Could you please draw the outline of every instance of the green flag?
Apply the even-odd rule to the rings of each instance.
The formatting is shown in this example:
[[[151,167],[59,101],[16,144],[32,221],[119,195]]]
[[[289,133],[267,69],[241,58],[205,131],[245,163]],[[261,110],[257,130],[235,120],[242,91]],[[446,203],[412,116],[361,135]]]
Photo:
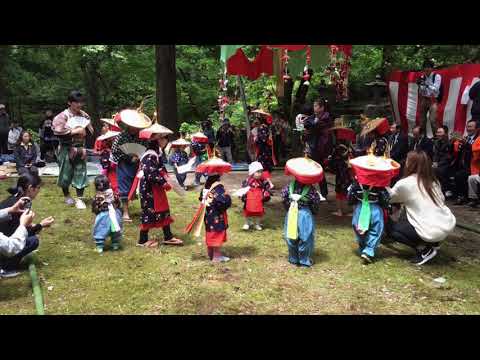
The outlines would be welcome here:
[[[233,55],[234,55],[237,50],[237,49],[242,47],[242,45],[221,45],[221,54],[220,58],[222,62],[226,64],[227,60]]]

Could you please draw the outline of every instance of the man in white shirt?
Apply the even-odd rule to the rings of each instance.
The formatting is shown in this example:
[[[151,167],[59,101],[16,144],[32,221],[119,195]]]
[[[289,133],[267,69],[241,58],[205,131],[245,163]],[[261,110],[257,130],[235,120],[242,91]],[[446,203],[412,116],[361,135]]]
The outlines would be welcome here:
[[[21,134],[23,130],[21,126],[17,122],[13,121],[8,136],[8,149],[9,153],[13,153],[16,147]]]
[[[424,133],[427,134],[427,122],[429,122],[432,129],[432,134],[436,133],[437,126],[436,119],[438,104],[442,101],[441,85],[442,79],[440,74],[432,72],[435,64],[430,60],[425,61],[423,66],[424,70],[424,75],[418,79],[420,104],[421,116],[421,127]]]

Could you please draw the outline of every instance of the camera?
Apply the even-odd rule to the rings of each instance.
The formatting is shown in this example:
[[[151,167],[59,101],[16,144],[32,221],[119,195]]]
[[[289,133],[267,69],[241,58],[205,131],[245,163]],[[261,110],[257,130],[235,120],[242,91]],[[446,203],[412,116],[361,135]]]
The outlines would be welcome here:
[[[22,209],[23,210],[31,210],[32,206],[32,200],[27,198],[23,200]]]
[[[418,86],[419,84],[420,86],[425,84],[426,78],[425,74],[424,76],[423,74],[422,76],[418,78],[416,82]]]

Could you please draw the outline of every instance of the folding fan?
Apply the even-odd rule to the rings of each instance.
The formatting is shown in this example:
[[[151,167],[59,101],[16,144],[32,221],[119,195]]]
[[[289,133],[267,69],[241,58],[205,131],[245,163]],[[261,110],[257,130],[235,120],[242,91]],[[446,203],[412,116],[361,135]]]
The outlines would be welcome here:
[[[135,143],[128,143],[121,145],[119,148],[126,154],[131,154],[135,155],[140,158],[145,152],[147,148],[142,145]]]
[[[84,117],[79,116],[75,116],[68,119],[66,126],[71,129],[78,128],[78,127],[82,128],[86,128],[90,123],[90,120]]]

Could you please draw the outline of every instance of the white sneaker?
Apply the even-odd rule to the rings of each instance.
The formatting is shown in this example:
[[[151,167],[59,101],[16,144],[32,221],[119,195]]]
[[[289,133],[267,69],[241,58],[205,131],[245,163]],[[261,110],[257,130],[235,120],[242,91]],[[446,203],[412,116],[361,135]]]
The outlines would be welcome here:
[[[76,199],[75,203],[75,207],[78,209],[86,209],[86,206],[84,202],[79,198],[77,199]]]
[[[69,196],[65,198],[65,203],[70,206],[76,205],[75,204],[75,200]]]
[[[243,230],[248,231],[250,228],[249,224],[245,224],[242,228]]]
[[[257,224],[256,223],[255,228],[257,231],[262,231],[263,229],[261,225]]]

